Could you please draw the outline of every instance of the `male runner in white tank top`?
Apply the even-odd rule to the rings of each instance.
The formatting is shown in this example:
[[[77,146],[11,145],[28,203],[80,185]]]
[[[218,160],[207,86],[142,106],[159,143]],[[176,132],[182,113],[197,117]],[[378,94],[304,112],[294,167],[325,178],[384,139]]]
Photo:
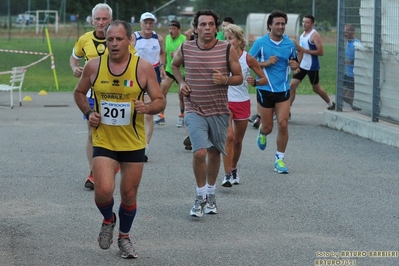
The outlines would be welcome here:
[[[156,17],[152,13],[146,12],[140,16],[140,22],[141,30],[135,32],[132,36],[132,43],[136,50],[138,55],[142,58],[150,62],[153,66],[157,76],[158,82],[159,84],[164,79],[166,75],[165,70],[165,59],[164,40],[162,36],[153,31],[155,24],[157,21]],[[148,154],[150,141],[153,133],[154,128],[153,119],[153,115],[146,115],[145,119],[146,129],[146,133],[147,145],[145,153],[145,161],[148,162]],[[144,99],[145,103],[149,102],[149,98],[145,94]]]
[[[308,75],[313,91],[319,95],[328,105],[327,110],[335,110],[335,103],[331,101],[327,93],[319,83],[319,71],[320,67],[319,60],[319,56],[323,56],[324,52],[323,49],[322,40],[320,34],[314,29],[315,21],[314,17],[311,15],[305,15],[302,21],[302,25],[304,29],[303,33],[300,37],[300,43],[299,52],[303,55],[300,63],[300,67],[299,71],[295,71],[295,73],[291,81],[290,86],[291,93],[290,95],[291,107],[295,99],[296,91],[298,86],[305,76]]]

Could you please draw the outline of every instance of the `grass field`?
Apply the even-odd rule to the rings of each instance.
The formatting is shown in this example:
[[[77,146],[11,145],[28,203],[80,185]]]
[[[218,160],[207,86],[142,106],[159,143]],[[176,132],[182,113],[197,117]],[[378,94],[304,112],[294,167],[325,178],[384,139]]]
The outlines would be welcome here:
[[[57,35],[51,27],[49,30],[50,39],[52,50],[54,55],[55,69],[58,81],[59,91],[72,91],[78,80],[73,77],[69,64],[69,60],[73,46],[78,36],[91,29],[88,27],[79,29],[70,27],[60,26]],[[7,29],[0,29],[0,49],[20,50],[24,51],[48,53],[49,49],[45,35],[42,31],[36,35],[34,26],[23,29],[14,28],[9,36]],[[48,92],[57,91],[50,58],[28,68],[23,88],[24,91],[37,91],[44,90]],[[320,81],[322,85],[329,94],[335,94],[336,66],[336,47],[335,42],[324,43],[324,55],[321,59]],[[24,54],[0,52],[0,72],[8,71],[15,66],[26,66],[41,59],[44,55],[28,55]],[[302,94],[309,94],[313,93],[307,77],[298,88],[297,93]],[[9,83],[9,75],[0,75],[0,83]],[[167,29],[161,29],[156,30],[165,36]],[[170,90],[172,92],[177,92],[177,87],[175,83]],[[256,92],[250,85],[250,93]]]

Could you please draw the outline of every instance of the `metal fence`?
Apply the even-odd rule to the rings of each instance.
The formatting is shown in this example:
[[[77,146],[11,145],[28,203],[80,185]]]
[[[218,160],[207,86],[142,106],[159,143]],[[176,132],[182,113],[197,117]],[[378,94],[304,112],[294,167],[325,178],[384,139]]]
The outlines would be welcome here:
[[[369,116],[374,123],[381,120],[393,123],[399,123],[399,24],[399,1],[395,0],[338,0],[337,47],[337,91],[336,98],[338,111],[355,111]],[[354,26],[354,35],[355,39],[351,38],[351,25]]]

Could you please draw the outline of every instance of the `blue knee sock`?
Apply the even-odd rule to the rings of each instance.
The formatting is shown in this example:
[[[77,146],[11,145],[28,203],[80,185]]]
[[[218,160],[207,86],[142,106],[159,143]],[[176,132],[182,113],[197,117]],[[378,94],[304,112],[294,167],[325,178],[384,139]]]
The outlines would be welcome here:
[[[135,217],[137,208],[137,204],[135,203],[134,205],[130,206],[124,205],[126,204],[121,203],[119,208],[120,232],[125,234],[129,233]]]
[[[104,222],[108,223],[112,223],[114,218],[113,213],[113,209],[114,201],[113,197],[109,202],[102,204],[100,204],[96,202],[95,203],[97,207],[103,216],[104,218]]]

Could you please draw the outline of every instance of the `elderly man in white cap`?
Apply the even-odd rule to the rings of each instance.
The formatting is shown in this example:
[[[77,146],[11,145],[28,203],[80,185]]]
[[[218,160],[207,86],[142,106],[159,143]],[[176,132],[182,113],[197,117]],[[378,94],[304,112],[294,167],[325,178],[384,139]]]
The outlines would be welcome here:
[[[159,84],[166,77],[165,68],[165,59],[164,38],[153,30],[155,25],[157,21],[156,17],[150,12],[145,12],[140,16],[140,21],[141,31],[134,31],[132,43],[136,50],[138,55],[142,58],[150,62],[153,66],[156,73]],[[145,161],[148,161],[148,153],[150,141],[154,130],[153,117],[152,115],[146,115],[146,137],[147,145],[145,155]],[[144,99],[146,103],[150,100],[147,95],[145,95]]]

